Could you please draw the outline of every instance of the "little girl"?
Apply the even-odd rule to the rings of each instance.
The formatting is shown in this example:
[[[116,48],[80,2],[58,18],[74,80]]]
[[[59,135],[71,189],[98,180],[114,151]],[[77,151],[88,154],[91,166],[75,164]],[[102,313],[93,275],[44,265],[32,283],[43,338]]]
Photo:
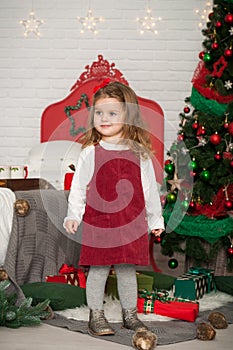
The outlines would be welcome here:
[[[151,158],[152,154],[152,148],[149,136],[144,128],[136,95],[130,87],[118,82],[110,82],[106,80],[100,86],[95,88],[93,106],[89,119],[89,127],[83,138],[82,152],[79,157],[68,200],[68,212],[64,222],[64,227],[68,233],[74,234],[82,221],[82,244],[79,265],[89,267],[86,289],[87,303],[90,309],[90,314],[88,326],[90,334],[99,335],[115,334],[105,317],[103,309],[103,301],[106,281],[111,267],[114,266],[117,278],[118,293],[122,308],[123,323],[124,327],[135,331],[139,328],[148,329],[137,317],[137,292],[136,265],[149,265],[148,236],[148,228],[152,234],[159,236],[164,229],[164,224],[155,175]]]

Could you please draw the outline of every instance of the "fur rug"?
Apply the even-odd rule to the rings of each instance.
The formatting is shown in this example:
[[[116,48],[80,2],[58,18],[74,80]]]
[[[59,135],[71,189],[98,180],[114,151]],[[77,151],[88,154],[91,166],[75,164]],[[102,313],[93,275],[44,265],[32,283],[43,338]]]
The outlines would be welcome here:
[[[225,305],[229,302],[233,302],[233,296],[219,291],[212,291],[212,292],[204,295],[202,299],[199,300],[199,309],[201,313],[201,311],[214,310],[220,307]],[[119,300],[110,296],[106,296],[104,303],[104,308],[106,317],[108,321],[114,323],[121,322],[121,306]],[[83,306],[77,308],[71,309],[67,309],[63,311],[57,311],[57,313],[69,319],[88,321],[89,315],[89,310],[87,306]],[[172,319],[168,317],[162,316],[155,314],[138,314],[138,317],[143,321],[171,321]]]

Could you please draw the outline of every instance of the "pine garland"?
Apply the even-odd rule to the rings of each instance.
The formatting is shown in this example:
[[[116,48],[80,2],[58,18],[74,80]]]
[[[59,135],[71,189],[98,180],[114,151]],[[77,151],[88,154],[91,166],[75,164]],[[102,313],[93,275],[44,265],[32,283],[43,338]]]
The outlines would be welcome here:
[[[47,299],[40,303],[35,306],[32,306],[32,298],[28,297],[19,305],[16,304],[17,300],[17,295],[15,294],[7,295],[7,289],[11,283],[7,280],[0,282],[0,326],[3,326],[11,328],[17,328],[23,326],[32,326],[40,324],[42,319],[48,316],[50,314],[45,310],[48,306],[50,301]]]

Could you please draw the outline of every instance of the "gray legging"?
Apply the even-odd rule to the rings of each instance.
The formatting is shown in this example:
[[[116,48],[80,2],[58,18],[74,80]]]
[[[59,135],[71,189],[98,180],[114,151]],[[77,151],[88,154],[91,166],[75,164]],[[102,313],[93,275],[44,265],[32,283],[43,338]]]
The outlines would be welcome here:
[[[135,266],[136,265],[123,264],[119,265],[115,265],[114,268],[116,273],[117,279],[117,285],[120,302],[123,309],[128,309],[135,308],[137,303],[137,282]],[[87,303],[90,309],[94,310],[96,309],[103,310],[103,304],[104,294],[106,282],[111,266],[91,266],[88,273],[86,289]]]

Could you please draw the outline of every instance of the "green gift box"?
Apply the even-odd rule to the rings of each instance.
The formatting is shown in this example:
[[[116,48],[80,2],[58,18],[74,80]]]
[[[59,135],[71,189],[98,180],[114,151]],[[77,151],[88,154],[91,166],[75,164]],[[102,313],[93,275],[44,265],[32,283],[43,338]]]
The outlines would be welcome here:
[[[202,298],[203,296],[207,291],[208,277],[204,274],[196,274],[186,273],[179,276],[177,277],[174,284],[174,295],[175,297],[179,297],[191,300],[196,300]]]
[[[203,274],[207,276],[207,288],[206,292],[208,293],[215,289],[214,276],[214,271],[213,269],[209,269],[200,267],[191,267],[188,272],[188,273],[196,275]]]
[[[136,275],[137,277],[138,290],[143,289],[147,289],[148,291],[152,291],[153,289],[154,280],[153,276],[146,275],[142,273],[138,273],[138,271]],[[117,289],[117,277],[115,273],[114,274],[110,274],[108,277],[106,285],[106,293],[107,295],[111,295],[119,299],[119,297]]]

